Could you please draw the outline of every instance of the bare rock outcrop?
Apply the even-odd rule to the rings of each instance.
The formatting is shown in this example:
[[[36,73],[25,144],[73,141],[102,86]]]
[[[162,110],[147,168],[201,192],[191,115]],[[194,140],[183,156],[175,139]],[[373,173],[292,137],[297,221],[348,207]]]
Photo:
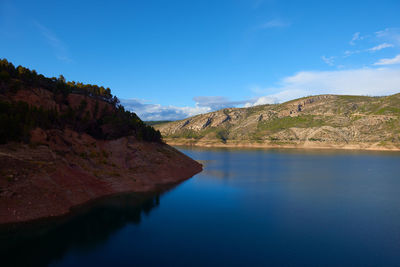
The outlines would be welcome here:
[[[185,144],[209,146],[220,146],[301,147],[315,147],[400,150],[400,93],[391,96],[381,97],[351,96],[335,95],[321,95],[302,98],[279,104],[258,106],[247,108],[232,108],[195,116],[182,121],[172,122],[154,126],[159,129],[167,142],[173,144]]]

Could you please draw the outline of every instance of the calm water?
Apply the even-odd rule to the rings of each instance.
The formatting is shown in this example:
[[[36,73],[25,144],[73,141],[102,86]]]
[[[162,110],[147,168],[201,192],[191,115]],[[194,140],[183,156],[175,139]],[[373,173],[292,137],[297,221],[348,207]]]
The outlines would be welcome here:
[[[3,261],[20,265],[83,266],[148,266],[225,265],[344,266],[400,266],[400,153],[307,151],[297,150],[240,150],[196,149],[180,148],[183,152],[203,163],[205,168],[202,173],[163,194],[151,196],[137,196],[129,195],[105,201],[89,211],[81,211],[79,215],[63,223],[22,234],[3,237],[0,241]]]

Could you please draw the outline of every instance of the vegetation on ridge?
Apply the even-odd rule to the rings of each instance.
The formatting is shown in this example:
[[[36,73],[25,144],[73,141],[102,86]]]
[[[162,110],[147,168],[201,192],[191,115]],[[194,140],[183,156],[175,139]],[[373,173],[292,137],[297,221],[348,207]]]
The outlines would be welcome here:
[[[54,97],[54,102],[58,104],[67,106],[67,110],[57,111],[57,109],[46,109],[42,107],[31,106],[25,102],[8,101],[9,99],[0,100],[0,143],[6,143],[10,141],[18,141],[29,142],[31,130],[37,127],[44,129],[61,129],[70,128],[80,133],[86,133],[98,139],[116,139],[124,136],[133,135],[139,140],[155,142],[162,142],[161,136],[160,132],[155,130],[151,126],[147,125],[134,113],[125,110],[123,106],[119,104],[118,98],[112,95],[110,89],[101,86],[71,82],[66,82],[62,75],[58,78],[49,78],[21,66],[16,67],[5,59],[0,60],[0,96],[11,95],[15,94],[20,90],[39,88],[52,92]],[[68,96],[71,94],[80,94],[96,102],[94,109],[90,113],[87,109],[88,103],[86,100],[82,100],[79,106],[75,109],[70,106],[68,102]],[[99,102],[105,102],[112,108],[99,110]]]
[[[66,81],[63,75],[61,75],[57,78],[55,77],[49,78],[37,73],[35,70],[31,70],[22,66],[15,67],[12,63],[7,61],[5,58],[0,61],[0,81],[6,82],[8,86],[6,90],[13,92],[29,87],[34,87],[46,89],[56,94],[60,93],[66,95],[73,93],[99,97],[101,99],[110,103],[117,104],[119,100],[111,94],[110,88],[105,88],[102,86],[88,84],[72,81]],[[0,92],[4,93],[5,88],[3,88]]]

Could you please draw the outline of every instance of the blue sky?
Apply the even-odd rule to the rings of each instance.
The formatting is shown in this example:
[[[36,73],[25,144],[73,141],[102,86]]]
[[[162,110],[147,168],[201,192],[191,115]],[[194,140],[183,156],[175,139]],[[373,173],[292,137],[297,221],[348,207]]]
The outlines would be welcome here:
[[[194,1],[181,0],[105,1],[42,1],[0,0],[0,58],[5,58],[17,65],[23,65],[49,76],[65,75],[66,79],[110,87],[126,107],[136,112],[145,120],[176,119],[225,107],[237,107],[280,102],[303,96],[324,93],[372,95],[385,95],[400,92],[400,1],[349,1],[208,0]]]

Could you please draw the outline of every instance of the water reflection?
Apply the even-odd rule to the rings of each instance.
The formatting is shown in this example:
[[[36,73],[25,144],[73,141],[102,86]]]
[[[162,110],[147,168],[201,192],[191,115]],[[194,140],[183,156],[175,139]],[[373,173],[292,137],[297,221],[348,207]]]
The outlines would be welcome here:
[[[399,189],[400,185],[400,153],[382,152],[328,151],[237,149],[214,149],[180,148],[183,152],[204,163],[204,171],[161,198],[163,206],[158,208],[160,195],[144,197],[131,196],[102,204],[65,223],[52,228],[48,227],[21,237],[5,238],[1,242],[2,258],[16,265],[89,266],[239,266],[400,266],[400,207]]]
[[[122,195],[102,200],[74,211],[75,215],[57,222],[40,222],[26,226],[19,226],[15,229],[1,229],[0,238],[0,255],[2,262],[2,266],[46,266],[53,262],[62,259],[65,253],[72,248],[82,251],[87,251],[107,241],[111,235],[128,224],[139,224],[143,214],[148,214],[155,208],[159,206],[161,193],[154,194],[130,194]]]

